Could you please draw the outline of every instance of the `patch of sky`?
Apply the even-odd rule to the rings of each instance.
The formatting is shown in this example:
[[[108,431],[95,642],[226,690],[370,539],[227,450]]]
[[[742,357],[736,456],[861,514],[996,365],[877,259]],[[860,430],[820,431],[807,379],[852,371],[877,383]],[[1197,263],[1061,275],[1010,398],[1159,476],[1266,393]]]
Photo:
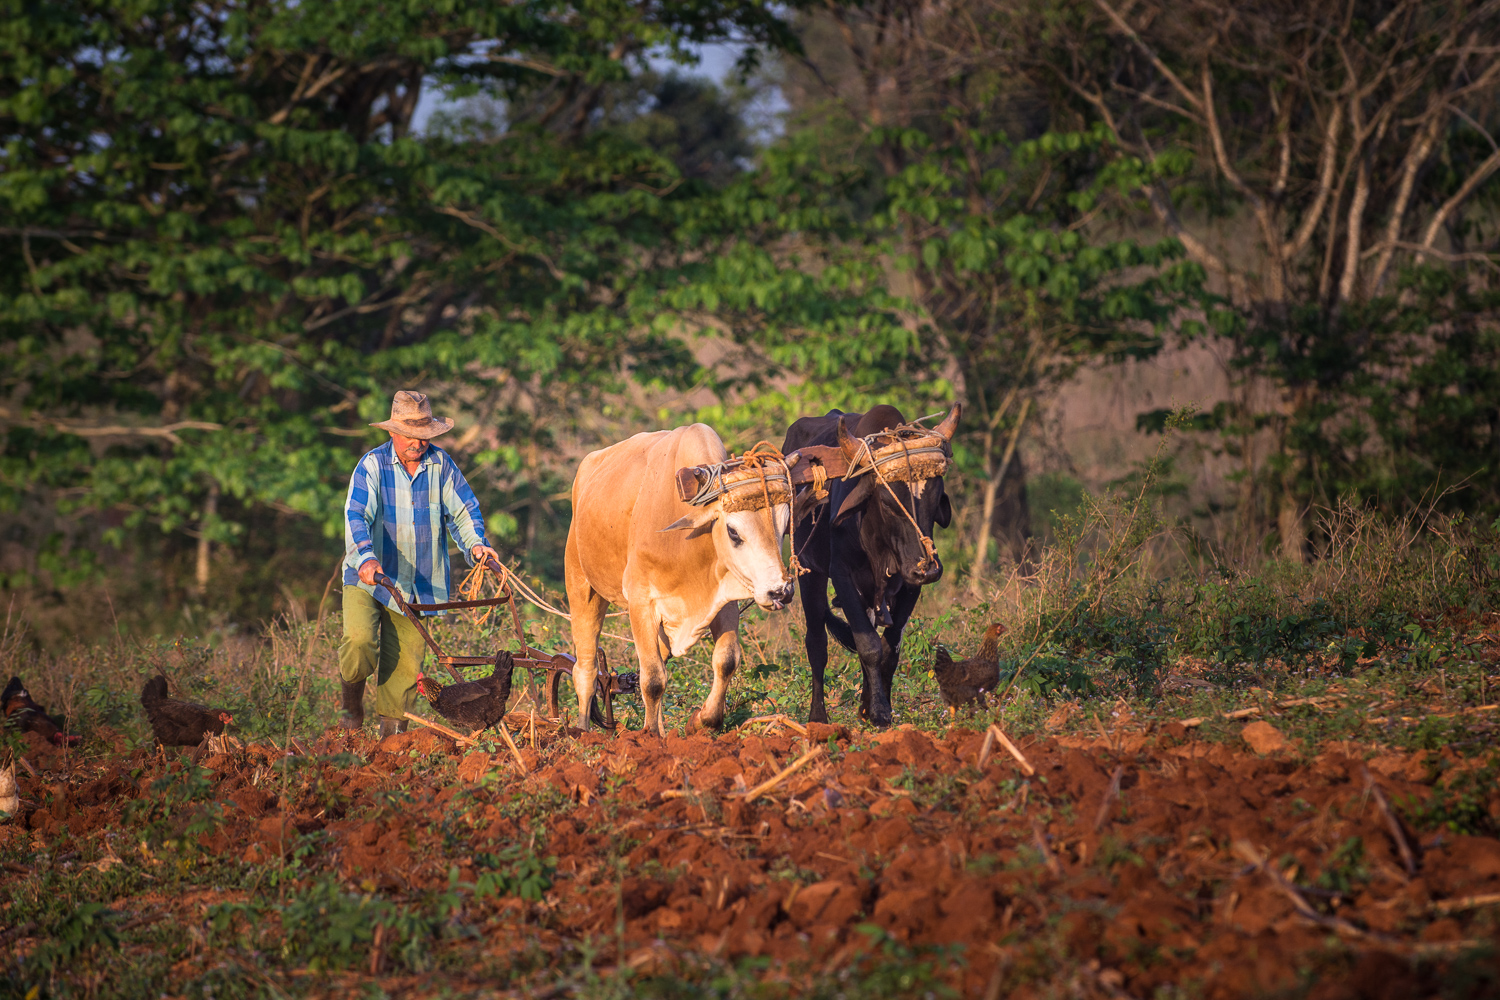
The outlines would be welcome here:
[[[711,80],[726,89],[749,87],[748,98],[742,105],[742,113],[752,141],[758,146],[769,144],[782,134],[785,114],[789,106],[779,87],[767,75],[752,72],[747,80],[743,72],[747,46],[741,43],[719,42],[684,46],[681,56],[664,49],[648,54],[646,62],[650,68],[663,75],[673,72]],[[429,76],[424,82],[412,119],[411,131],[419,136],[426,132],[435,115],[479,118],[498,131],[504,131],[505,110],[503,101],[486,94],[461,94],[458,89]],[[452,57],[451,63],[455,69],[493,60],[491,40],[472,45],[469,51]]]

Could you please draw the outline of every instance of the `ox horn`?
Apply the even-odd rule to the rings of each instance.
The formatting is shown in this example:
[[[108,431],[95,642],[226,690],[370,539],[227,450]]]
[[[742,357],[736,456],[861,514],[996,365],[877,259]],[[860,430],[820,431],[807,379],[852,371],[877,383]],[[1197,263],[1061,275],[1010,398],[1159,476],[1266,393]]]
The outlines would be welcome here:
[[[841,415],[838,420],[837,431],[837,441],[846,461],[850,463],[854,461],[860,450],[862,442],[850,434],[845,423],[844,416]]]
[[[933,429],[946,440],[951,441],[956,431],[957,425],[962,413],[962,406],[961,402],[955,402],[946,417]]]
[[[719,516],[719,510],[717,505],[685,516],[658,531],[667,532],[679,530],[686,530],[690,532],[689,537],[695,537],[704,527],[710,527]]]

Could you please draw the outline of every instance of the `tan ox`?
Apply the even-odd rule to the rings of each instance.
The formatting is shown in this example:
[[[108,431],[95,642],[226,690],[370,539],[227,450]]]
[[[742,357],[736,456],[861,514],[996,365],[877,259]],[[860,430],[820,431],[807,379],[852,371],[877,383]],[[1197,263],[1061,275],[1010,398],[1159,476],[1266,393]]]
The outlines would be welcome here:
[[[565,550],[566,587],[572,615],[571,629],[577,660],[572,676],[580,698],[579,727],[588,729],[587,704],[595,685],[597,641],[609,603],[627,606],[639,662],[646,731],[663,735],[662,705],[666,682],[665,660],[682,655],[705,634],[713,637],[714,686],[691,722],[717,728],[722,724],[728,683],[739,663],[738,601],[751,598],[766,609],[780,609],[790,601],[795,585],[781,562],[781,539],[789,527],[790,509],[784,502],[768,509],[724,512],[721,500],[698,508],[679,500],[674,477],[680,468],[724,461],[728,456],[718,433],[701,423],[672,430],[640,434],[583,458],[572,489],[573,517]]]

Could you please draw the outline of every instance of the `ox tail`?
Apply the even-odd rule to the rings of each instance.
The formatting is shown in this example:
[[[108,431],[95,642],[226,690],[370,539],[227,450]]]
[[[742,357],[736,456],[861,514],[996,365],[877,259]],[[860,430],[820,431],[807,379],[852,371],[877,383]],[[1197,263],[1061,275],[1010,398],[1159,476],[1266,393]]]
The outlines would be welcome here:
[[[845,620],[830,610],[824,619],[827,630],[839,644],[852,653],[857,653],[852,629]]]

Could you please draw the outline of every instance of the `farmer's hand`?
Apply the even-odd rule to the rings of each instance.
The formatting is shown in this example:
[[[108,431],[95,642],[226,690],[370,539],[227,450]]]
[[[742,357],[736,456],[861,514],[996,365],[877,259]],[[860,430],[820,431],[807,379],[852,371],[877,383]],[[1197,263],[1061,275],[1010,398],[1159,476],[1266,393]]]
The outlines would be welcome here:
[[[498,553],[492,548],[486,545],[476,545],[471,552],[471,556],[475,564],[485,564],[486,558],[495,560],[496,565],[500,563]]]
[[[358,576],[361,582],[368,586],[374,586],[376,576],[384,572],[378,560],[371,558],[361,564],[358,570]]]

